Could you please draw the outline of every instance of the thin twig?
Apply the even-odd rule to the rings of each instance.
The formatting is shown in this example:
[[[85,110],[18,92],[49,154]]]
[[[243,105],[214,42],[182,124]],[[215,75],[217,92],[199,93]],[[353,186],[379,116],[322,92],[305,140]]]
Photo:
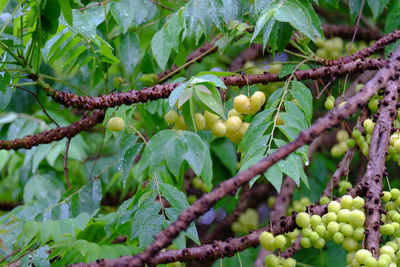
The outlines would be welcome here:
[[[51,121],[58,127],[60,127],[60,126],[48,113],[43,105],[39,99],[38,95],[36,93],[24,88],[20,86],[16,86],[16,88],[24,91],[29,93],[33,95],[42,109],[42,110]]]
[[[68,168],[67,164],[68,156],[69,147],[71,139],[71,137],[68,137],[66,143],[66,147],[64,155],[64,171],[66,184],[68,189],[70,189],[71,188],[68,176]]]

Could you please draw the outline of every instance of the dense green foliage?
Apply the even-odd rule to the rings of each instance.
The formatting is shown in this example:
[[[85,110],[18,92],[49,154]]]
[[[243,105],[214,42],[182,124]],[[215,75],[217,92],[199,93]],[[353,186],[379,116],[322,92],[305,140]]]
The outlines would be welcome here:
[[[352,54],[370,44],[356,39],[353,44],[340,38],[325,39],[322,26],[330,20],[314,10],[323,9],[349,18],[344,24],[354,24],[364,1],[313,0],[208,0],[170,1],[128,0],[91,2],[87,0],[0,0],[0,140],[12,140],[52,129],[69,125],[87,115],[86,111],[63,107],[51,98],[49,88],[84,96],[92,96],[143,89],[167,81],[181,83],[166,99],[108,108],[103,123],[74,137],[36,146],[30,149],[0,150],[0,206],[10,203],[11,207],[0,210],[0,258],[16,252],[2,261],[1,265],[18,260],[21,266],[58,266],[138,254],[153,242],[154,236],[178,218],[179,214],[199,197],[294,139],[318,117],[335,106],[335,98],[344,93],[355,76],[334,80],[332,86],[318,99],[313,83],[295,80],[293,71],[317,68],[327,60],[345,56],[350,45]],[[340,157],[351,147],[360,147],[354,160],[356,166],[368,153],[368,147],[374,125],[368,120],[365,136],[359,135],[360,140],[338,134],[337,145],[315,152],[310,163],[307,144],[250,181],[251,185],[265,183],[272,184],[271,195],[279,194],[285,175],[289,176],[298,186],[292,198],[296,200],[306,197],[315,202],[323,191]],[[232,213],[241,194],[240,190],[220,200],[208,215],[193,223],[173,241],[172,249],[182,249],[198,243],[217,222],[215,216]],[[400,26],[400,0],[367,0],[363,9],[364,26],[375,27],[387,34]],[[295,255],[298,262],[315,266],[345,266],[345,253],[339,244],[329,241],[318,253],[315,248],[304,249]],[[220,77],[260,74],[266,71],[278,74],[284,81],[244,86],[226,86]],[[239,222],[231,225],[236,236],[245,235],[248,231],[268,224],[267,215],[248,210]],[[232,61],[253,43],[261,44],[267,52],[260,61],[251,60],[232,72],[227,70]],[[252,266],[260,248],[251,248],[214,264],[225,266]],[[214,53],[214,47],[197,55],[200,62],[189,64],[168,76],[160,75],[163,71],[184,65],[189,54],[215,38],[218,51]],[[376,112],[379,96],[374,96],[369,105],[371,113]],[[359,169],[350,169],[349,179],[355,181]],[[396,148],[390,156],[396,162],[400,162]],[[395,48],[395,43],[386,47],[386,55]],[[126,236],[124,241],[117,244],[113,240]],[[46,89],[37,79],[41,79],[50,86]],[[344,184],[338,195],[343,195],[347,188]],[[297,223],[301,227],[310,225],[307,221]],[[286,243],[272,248],[283,248]]]

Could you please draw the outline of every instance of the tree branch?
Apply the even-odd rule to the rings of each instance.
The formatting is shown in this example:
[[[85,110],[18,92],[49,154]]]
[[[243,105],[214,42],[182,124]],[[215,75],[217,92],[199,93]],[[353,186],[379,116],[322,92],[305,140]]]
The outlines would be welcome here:
[[[319,119],[309,128],[301,132],[297,138],[292,142],[281,147],[273,153],[250,167],[246,170],[240,172],[235,176],[219,184],[217,188],[200,198],[180,214],[176,222],[172,223],[164,230],[154,237],[154,241],[144,252],[134,256],[125,256],[118,259],[119,266],[142,266],[159,253],[161,249],[171,244],[173,239],[177,237],[181,231],[186,230],[192,221],[206,212],[219,200],[229,193],[234,193],[241,186],[250,181],[251,178],[259,174],[263,174],[271,166],[280,160],[285,158],[292,152],[303,145],[310,143],[315,136],[338,124],[342,120],[347,118],[355,112],[357,108],[366,104],[369,98],[373,96],[388,80],[395,72],[395,67],[400,64],[400,49],[398,49],[383,68],[354,96],[349,99],[345,104],[328,112],[324,117]],[[294,229],[294,215],[280,222],[282,228],[271,227],[274,234],[282,229],[286,232]],[[311,207],[311,209],[324,209],[327,207],[321,206],[316,207]],[[108,264],[106,259],[104,264]]]
[[[18,138],[13,140],[0,140],[0,149],[10,150],[12,149],[16,150],[22,148],[29,149],[40,144],[45,144],[60,140],[66,137],[72,137],[78,134],[79,132],[88,130],[95,126],[98,123],[103,121],[104,117],[104,111],[100,110],[95,110],[89,117],[83,118],[79,121],[65,127],[58,127],[54,129],[46,131],[33,135],[29,135],[22,138]]]
[[[369,159],[367,167],[367,171],[364,178],[368,184],[368,190],[366,196],[366,203],[365,207],[366,211],[366,221],[365,240],[366,248],[370,251],[377,260],[379,256],[379,245],[381,236],[380,232],[381,212],[381,203],[382,179],[385,169],[385,162],[388,149],[392,125],[397,115],[396,103],[398,102],[398,90],[400,90],[400,81],[399,83],[400,72],[397,72],[395,77],[392,77],[390,81],[388,81],[383,99],[381,103],[375,127],[372,133],[371,137],[369,153]]]
[[[123,105],[128,105],[136,103],[142,103],[162,98],[168,98],[172,91],[182,83],[169,83],[162,85],[157,85],[139,90],[132,90],[127,92],[111,93],[96,97],[82,96],[67,92],[61,92],[53,89],[39,77],[31,74],[31,78],[36,81],[46,91],[48,95],[52,97],[54,101],[68,107],[73,107],[84,110],[103,109]],[[375,70],[384,66],[385,61],[380,59],[368,59],[337,66],[326,66],[315,69],[303,70],[296,71],[294,75],[297,80],[315,79],[320,78],[336,76],[341,76],[346,74],[368,70]],[[247,75],[223,77],[220,78],[226,85],[243,86],[261,83],[266,84],[270,82],[283,81],[286,77],[280,77],[276,74],[266,72],[263,74]]]

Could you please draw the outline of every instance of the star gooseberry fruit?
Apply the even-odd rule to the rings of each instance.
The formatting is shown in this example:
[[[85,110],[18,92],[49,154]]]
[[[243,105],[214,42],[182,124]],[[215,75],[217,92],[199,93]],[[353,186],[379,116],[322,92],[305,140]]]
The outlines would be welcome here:
[[[119,132],[120,131],[124,129],[125,125],[125,120],[120,117],[113,117],[111,118],[110,118],[107,124],[107,128],[111,131]]]

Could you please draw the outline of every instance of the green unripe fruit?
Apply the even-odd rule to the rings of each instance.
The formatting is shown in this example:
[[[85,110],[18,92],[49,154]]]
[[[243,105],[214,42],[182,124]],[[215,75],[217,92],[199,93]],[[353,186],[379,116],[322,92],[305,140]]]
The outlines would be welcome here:
[[[125,125],[125,120],[120,117],[113,117],[111,118],[110,118],[107,124],[107,128],[111,131],[119,132],[120,131],[124,129]]]
[[[392,221],[399,223],[400,223],[400,214],[396,213],[398,214],[396,214],[392,217]],[[397,200],[396,201],[397,203]]]
[[[337,217],[338,215],[337,221],[339,222],[343,222],[347,223],[349,222],[350,210],[346,209],[342,209],[338,212]]]
[[[267,200],[267,204],[269,208],[272,208],[276,200],[276,197],[272,196],[269,196]]]
[[[385,209],[388,211],[392,210],[396,210],[396,206],[394,202],[390,201],[385,204]]]
[[[365,85],[363,84],[359,84],[355,87],[355,91],[356,93],[360,91],[359,90]]]
[[[385,254],[390,255],[394,254],[394,250],[391,246],[385,245],[381,247],[380,250],[380,254]]]
[[[364,237],[364,232],[365,232],[364,228],[360,227],[355,229],[354,228],[354,232],[352,238],[356,240],[357,241],[362,241]]]
[[[165,117],[165,121],[169,124],[173,124],[174,123],[178,120],[179,116],[177,112],[174,110],[170,110],[170,111],[166,113]]]
[[[189,195],[187,199],[188,199],[189,204],[193,204],[197,199],[198,198],[194,195]]]
[[[185,121],[183,115],[180,115],[176,121],[175,123],[176,125],[176,129],[179,130],[186,130],[187,128],[186,122]]]
[[[353,139],[348,139],[346,142],[347,147],[352,148],[354,148],[356,144],[355,140]]]
[[[358,140],[358,137],[359,139],[362,135],[361,132],[357,129],[353,129],[352,134],[352,136]]]
[[[363,249],[359,250],[358,250],[355,255],[355,259],[356,259],[358,263],[363,264],[365,264],[366,260],[371,257],[372,257],[372,253],[369,250]]]
[[[333,145],[335,146],[332,146],[331,151],[330,151],[332,156],[335,157],[339,157],[343,155],[344,153],[341,147],[337,145]]]
[[[371,257],[371,258],[366,259],[365,263],[365,267],[377,267],[378,265],[377,260],[375,258]]]
[[[120,89],[123,81],[123,78],[121,77],[115,77],[113,81],[114,85],[114,86],[116,89]]]
[[[303,237],[300,242],[301,246],[305,248],[310,248],[312,244],[309,238],[305,237]]]
[[[352,263],[355,259],[355,255],[356,251],[351,251],[347,253],[346,257],[346,261],[348,264]]]
[[[375,113],[378,109],[378,106],[379,100],[375,98],[371,100],[368,103],[368,107],[371,112],[371,113]]]
[[[219,116],[210,112],[206,111],[204,112],[204,116],[208,125],[212,125],[218,122],[219,122]]]
[[[197,130],[201,130],[205,129],[206,125],[206,120],[203,114],[199,113],[196,113],[195,116],[195,122],[196,128]]]
[[[312,215],[310,219],[310,222],[313,227],[315,227],[319,225],[319,223],[320,225],[322,221],[320,216],[318,215]]]
[[[242,120],[237,116],[232,116],[228,118],[225,124],[226,124],[226,128],[227,132],[235,132],[239,131],[239,130],[242,125]]]
[[[327,225],[327,229],[329,233],[334,234],[339,231],[339,224],[336,222],[331,222]]]
[[[353,226],[349,224],[346,224],[341,227],[340,228],[341,233],[346,237],[351,237],[353,234],[354,230]]]
[[[250,114],[251,109],[251,105],[250,100],[246,95],[240,94],[234,98],[234,109],[238,111],[239,113],[244,114]]]
[[[364,206],[365,202],[364,199],[358,196],[355,199],[354,197],[353,204],[353,208],[356,209],[360,209]]]
[[[325,244],[325,240],[323,238],[319,238],[316,242],[313,243],[315,244],[313,244],[316,249],[321,249],[323,248]]]
[[[305,237],[309,237],[313,232],[311,228],[307,227],[308,228],[304,228],[301,230],[301,234]]]
[[[289,258],[287,259],[282,263],[283,267],[295,267],[296,265],[296,260],[292,258]]]
[[[317,45],[315,46],[322,47],[323,47],[325,43],[325,41],[319,38],[317,38],[315,44]]]
[[[263,246],[265,250],[271,251],[275,249],[274,246],[274,238],[273,234],[272,234],[268,232],[264,231],[264,233],[263,231],[259,237],[260,242],[262,246]]]
[[[286,239],[283,235],[279,235],[274,238],[274,246],[277,248],[281,249],[285,247],[287,239],[286,241]]]
[[[238,222],[234,222],[233,224],[232,222],[231,228],[234,233],[238,233],[242,232],[242,225]]]
[[[224,137],[227,131],[225,124],[221,122],[216,122],[218,123],[213,124],[211,128],[211,130],[212,134],[218,137]]]
[[[383,191],[383,196],[381,198],[382,201],[385,202],[389,202],[391,198],[391,193],[387,191]]]
[[[323,205],[324,205],[330,202],[330,198],[326,196],[322,197],[320,200],[320,204]]]
[[[354,239],[350,238],[345,238],[343,242],[342,243],[343,248],[347,251],[352,251],[357,249],[358,245],[358,244]]]
[[[140,75],[139,80],[143,82],[145,86],[152,86],[158,84],[159,80],[158,76],[155,74],[145,74],[141,76]]]
[[[228,118],[232,116],[237,116],[242,119],[242,115],[234,109],[231,109],[228,113]]]
[[[396,188],[394,188],[389,192],[391,193],[391,197],[394,199],[398,199],[400,196],[400,190]]]
[[[390,265],[390,261],[385,258],[380,257],[377,263],[377,266],[380,267],[388,267]]]
[[[395,230],[392,224],[385,224],[380,227],[380,231],[382,235],[392,235],[395,231]]]
[[[308,237],[312,243],[316,242],[320,237],[319,237],[318,233],[314,232],[313,231],[309,237]]]
[[[271,64],[269,67],[269,72],[272,73],[279,73],[281,71],[282,65],[283,64]]]
[[[395,241],[392,241],[388,242],[385,244],[391,246],[394,250],[395,251],[399,250],[398,249],[398,246],[396,242]]]
[[[330,224],[328,223],[331,222],[337,221],[337,215],[333,212],[329,212],[325,215],[326,217],[326,224]]]
[[[362,227],[365,221],[365,215],[362,211],[358,210],[354,210],[350,212],[349,218],[349,222],[352,226],[357,227]]]
[[[342,130],[338,131],[336,135],[338,142],[344,142],[348,140],[349,139],[349,135],[347,131],[345,130]]]
[[[326,231],[326,227],[322,224],[319,225],[315,227],[315,231],[318,235],[322,237],[323,236],[325,235]]]
[[[327,99],[324,104],[324,106],[327,110],[331,110],[334,106],[334,101],[330,100],[332,99]]]
[[[266,98],[264,93],[260,91],[256,91],[251,97],[250,99],[251,103],[252,106],[257,108],[259,109],[265,102]]]
[[[267,267],[271,267],[278,266],[279,264],[279,258],[273,254],[272,254],[265,256],[265,264]]]
[[[329,203],[328,206],[328,212],[338,213],[341,207],[340,203],[336,201],[333,201]]]
[[[393,133],[390,137],[390,145],[391,145],[393,146],[396,141],[400,139],[400,136],[398,132]]]
[[[316,51],[317,56],[323,58],[327,58],[327,53],[325,49],[323,48],[318,48]]]
[[[245,122],[243,122],[241,128],[240,126],[239,133],[242,138],[243,137],[247,130],[250,124]]]
[[[353,199],[350,195],[346,195],[341,198],[341,207],[345,209],[351,209],[353,205]]]
[[[340,244],[344,241],[344,237],[342,233],[338,232],[337,232],[333,234],[333,240],[336,244]]]
[[[301,212],[297,214],[296,219],[296,224],[300,227],[305,228],[310,225],[310,218],[309,214],[304,212]]]

